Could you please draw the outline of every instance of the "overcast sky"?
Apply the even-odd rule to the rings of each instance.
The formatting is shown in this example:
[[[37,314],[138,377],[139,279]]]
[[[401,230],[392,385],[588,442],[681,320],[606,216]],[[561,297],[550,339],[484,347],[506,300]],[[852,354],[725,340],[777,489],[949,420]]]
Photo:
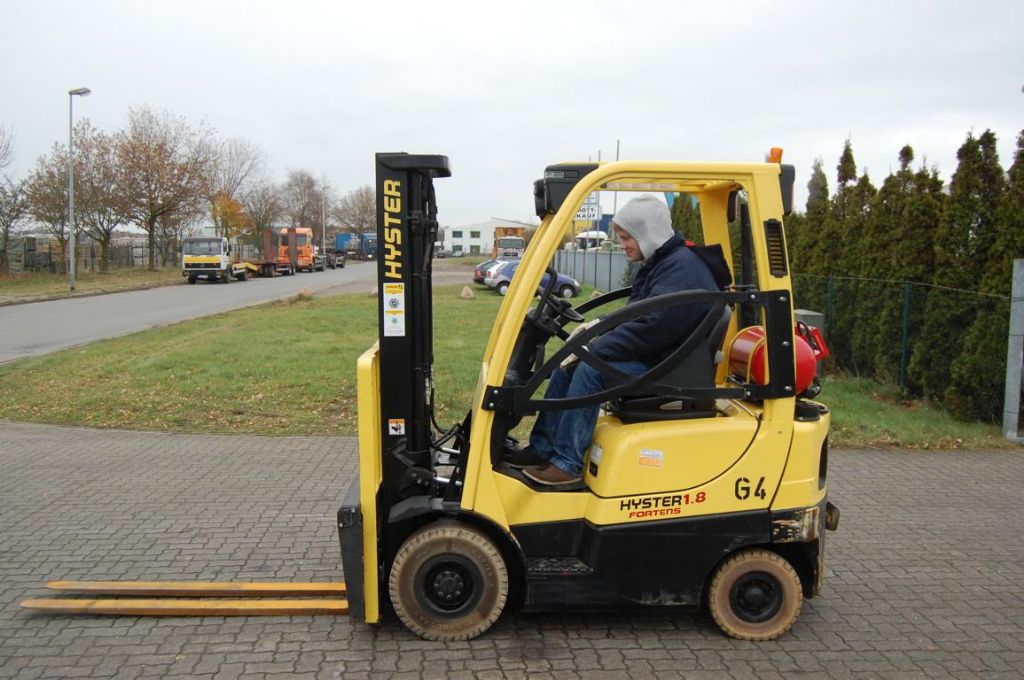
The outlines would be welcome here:
[[[647,2],[399,2],[191,2],[0,0],[0,124],[14,129],[17,155],[8,172],[23,177],[56,140],[66,144],[69,88],[90,87],[93,96],[75,100],[75,113],[110,131],[123,127],[130,107],[148,106],[207,123],[223,137],[245,137],[265,151],[275,180],[293,169],[307,169],[341,194],[372,181],[374,151],[448,154],[454,175],[437,183],[440,222],[457,225],[497,216],[524,220],[532,215],[532,182],[552,162],[614,157],[617,138],[625,159],[761,161],[770,145],[785,148],[785,161],[797,165],[798,203],[802,209],[811,162],[820,155],[834,189],[837,158],[848,135],[858,163],[878,186],[895,164],[899,147],[907,142],[948,180],[967,131],[995,130],[1004,167],[1008,168],[1024,116],[1024,2],[998,2]]]

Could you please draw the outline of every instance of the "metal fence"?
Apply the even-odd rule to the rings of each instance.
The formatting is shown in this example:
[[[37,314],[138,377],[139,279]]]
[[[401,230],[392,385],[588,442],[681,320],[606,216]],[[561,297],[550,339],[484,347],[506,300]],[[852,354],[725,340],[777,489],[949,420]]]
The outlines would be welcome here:
[[[630,284],[625,280],[629,264],[624,252],[599,251],[595,250],[558,250],[555,255],[553,266],[560,273],[571,276],[579,281],[581,285],[588,285],[605,292],[617,289]]]
[[[59,242],[54,238],[30,237],[14,237],[9,240],[7,251],[8,271],[13,274],[26,272],[43,273],[58,273],[66,271],[67,251],[62,255]],[[141,238],[116,238],[109,248],[109,269],[149,267],[149,251],[147,239]],[[100,245],[94,241],[83,239],[77,244],[75,256],[78,263],[78,271],[97,272],[102,268],[102,253]],[[177,266],[180,262],[179,246],[157,250],[156,263],[163,266]],[[255,245],[234,240],[232,244],[240,259],[254,261],[260,259],[260,249]]]
[[[824,335],[832,351],[834,365],[853,374],[878,377],[894,382],[903,390],[907,389],[911,360],[917,345],[926,340],[925,311],[930,300],[946,309],[960,311],[963,332],[977,314],[984,312],[997,328],[993,332],[1005,334],[1009,324],[1010,298],[1006,297],[905,281],[856,277],[808,275],[793,273],[794,305],[824,313],[825,322]],[[934,357],[935,361],[953,362],[956,356]]]

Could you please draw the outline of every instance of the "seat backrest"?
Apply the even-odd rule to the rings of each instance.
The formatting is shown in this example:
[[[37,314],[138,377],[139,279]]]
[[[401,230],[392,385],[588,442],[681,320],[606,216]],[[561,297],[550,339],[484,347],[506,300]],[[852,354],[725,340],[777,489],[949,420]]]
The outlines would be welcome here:
[[[659,381],[660,384],[677,387],[715,387],[716,367],[723,359],[722,347],[732,317],[732,308],[727,305],[709,332],[682,361]],[[713,417],[715,413],[715,399],[699,400],[683,400],[670,396],[624,396],[609,402],[609,411],[625,422],[632,422],[704,417]]]
[[[722,348],[732,315],[732,308],[726,305],[721,315],[709,332],[688,355],[659,382],[666,385],[684,387],[713,387],[715,383],[716,368],[723,358]]]

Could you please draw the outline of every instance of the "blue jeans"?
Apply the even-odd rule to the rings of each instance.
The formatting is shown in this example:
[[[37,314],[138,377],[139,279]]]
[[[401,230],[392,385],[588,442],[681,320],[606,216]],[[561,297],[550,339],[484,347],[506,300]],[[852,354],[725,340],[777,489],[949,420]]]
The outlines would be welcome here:
[[[585,450],[591,445],[600,405],[595,405],[565,410],[540,411],[530,436],[530,445],[537,456],[548,461],[564,472],[575,475],[581,475]],[[544,399],[581,397],[601,391],[606,387],[606,377],[596,369],[578,360],[568,371],[558,367],[551,375]],[[639,361],[607,362],[620,371],[635,376],[640,375],[648,370],[649,366]]]

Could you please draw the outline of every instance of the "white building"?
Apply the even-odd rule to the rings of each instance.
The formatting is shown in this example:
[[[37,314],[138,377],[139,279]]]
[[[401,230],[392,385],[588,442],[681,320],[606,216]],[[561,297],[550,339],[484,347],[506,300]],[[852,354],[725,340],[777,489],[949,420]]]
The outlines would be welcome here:
[[[455,256],[462,255],[490,255],[493,250],[495,228],[500,227],[524,227],[531,229],[537,226],[523,222],[494,218],[484,221],[458,226],[448,226],[444,228],[444,249]]]
[[[470,254],[473,255],[488,254],[492,251],[495,228],[503,223],[496,220],[489,220],[465,225],[448,227],[444,235],[444,249],[451,252],[455,256]]]

